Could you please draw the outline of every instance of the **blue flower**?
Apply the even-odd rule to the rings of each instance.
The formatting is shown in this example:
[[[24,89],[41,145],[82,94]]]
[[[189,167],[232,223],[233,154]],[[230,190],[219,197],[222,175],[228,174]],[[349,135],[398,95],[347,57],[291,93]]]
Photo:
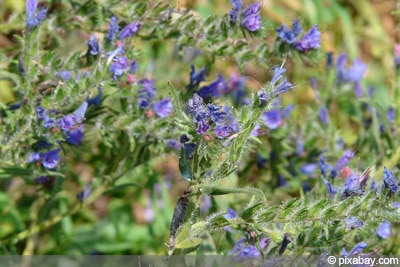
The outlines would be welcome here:
[[[329,124],[328,123],[329,117],[328,110],[325,106],[321,106],[318,113],[318,116],[321,122],[325,125]]]
[[[64,135],[64,139],[69,143],[75,146],[79,146],[82,142],[83,136],[84,136],[83,129],[83,125],[80,126],[80,127],[74,130],[66,131]]]
[[[74,114],[78,122],[80,123],[84,120],[85,116],[85,113],[88,106],[88,104],[85,100],[78,109],[74,111]]]
[[[210,127],[206,121],[202,120],[198,122],[197,133],[200,134],[204,135],[209,129]]]
[[[46,153],[41,153],[40,156],[43,166],[47,169],[55,169],[58,164],[60,160],[59,152],[61,151],[61,147],[57,149],[53,150]]]
[[[236,23],[238,14],[241,9],[243,5],[242,1],[240,0],[231,0],[233,7],[229,14],[231,19],[234,23]]]
[[[139,65],[137,64],[136,60],[133,60],[130,65],[129,69],[129,73],[132,74],[138,70],[139,69]]]
[[[108,27],[107,39],[110,43],[112,42],[115,36],[118,32],[119,29],[117,17],[113,16],[110,21],[109,28]]]
[[[138,83],[140,84],[142,88],[139,92],[138,99],[138,106],[143,109],[148,108],[150,105],[153,98],[155,97],[156,93],[156,89],[154,86],[154,80],[143,79]]]
[[[192,98],[188,100],[188,107],[187,109],[190,114],[195,117],[200,111],[204,110],[203,102],[203,98],[199,96],[199,95],[195,93]]]
[[[307,163],[303,165],[302,165],[300,169],[300,171],[304,174],[309,176],[313,174],[316,169],[318,165],[315,163]]]
[[[304,35],[300,40],[294,43],[294,47],[298,50],[302,52],[305,52],[312,49],[316,49],[320,47],[320,38],[321,34],[319,30],[317,25],[314,25],[309,31],[309,32]]]
[[[197,145],[194,143],[184,143],[183,147],[184,147],[185,156],[188,158],[191,158],[196,150],[197,150]]]
[[[232,250],[229,251],[228,255],[236,255],[235,260],[239,262],[251,259],[259,259],[261,258],[261,254],[257,247],[254,245],[248,244],[245,242],[247,238],[243,237],[242,236],[235,245]],[[264,238],[260,240],[259,245],[261,249],[263,249],[269,244],[269,240],[268,238]]]
[[[243,19],[242,20],[242,26],[249,30],[253,32],[259,30],[261,27],[261,18],[259,14],[259,13],[261,9],[261,2],[257,2],[247,7],[249,8],[246,8],[242,15]]]
[[[300,25],[298,20],[295,20],[292,25],[292,30],[288,29],[288,27],[283,23],[282,23],[281,27],[277,28],[276,30],[278,34],[278,37],[283,41],[289,44],[290,44],[294,43],[297,39],[297,37],[302,31],[302,29]]]
[[[96,55],[98,55],[100,51],[99,45],[97,39],[94,35],[91,35],[89,40],[87,41],[88,49],[87,54]]]
[[[116,58],[114,62],[110,68],[110,71],[111,73],[112,71],[114,80],[117,80],[117,77],[123,75],[123,74],[129,67],[129,63],[127,58],[125,57],[118,57],[120,58]]]
[[[262,118],[263,121],[269,129],[274,130],[272,129],[277,129],[281,125],[283,121],[282,122],[281,112],[279,108],[278,109],[274,109],[269,111],[264,112]]]
[[[170,139],[169,141],[168,139],[167,147],[179,150],[180,148],[181,150],[181,145],[179,141],[175,139]]]
[[[48,111],[42,107],[40,106],[39,105],[36,109],[36,114],[38,118],[39,121],[41,121],[45,119],[48,115]]]
[[[287,81],[287,78],[283,78],[285,79],[278,85],[274,88],[274,94],[275,96],[279,96],[281,94],[287,92],[290,88],[294,87],[292,86],[294,85]]]
[[[324,177],[323,180],[324,183],[327,188],[329,195],[331,198],[335,196],[338,191],[338,188],[330,184],[329,181],[327,181]]]
[[[348,253],[345,248],[342,248],[342,256],[352,256],[360,254],[367,246],[368,245],[364,242],[359,242],[361,243],[356,244],[352,250]]]
[[[337,74],[337,78],[339,82],[358,82],[363,78],[363,74],[367,68],[366,64],[362,63],[359,59],[355,59],[352,66],[351,67],[347,67],[346,65],[347,61],[347,54],[343,53],[337,59],[337,64],[336,68]]]
[[[90,105],[99,106],[101,104],[101,100],[102,96],[103,88],[104,87],[100,86],[98,88],[98,94],[92,98],[87,97],[86,101],[89,107]]]
[[[221,92],[226,90],[227,86],[225,78],[221,75],[219,75],[217,80],[207,86],[203,86],[202,89],[201,87],[197,94],[203,98],[207,98],[212,96],[219,97],[220,97]]]
[[[390,192],[389,193],[390,195],[397,192],[399,188],[399,184],[394,175],[393,172],[389,171],[385,166],[384,168],[383,177],[383,181],[386,188],[389,188]]]
[[[356,217],[348,217],[344,219],[346,229],[357,229],[363,227],[364,223]]]
[[[39,25],[45,18],[47,14],[47,9],[45,8],[41,8],[37,11],[38,1],[36,0],[26,0],[26,9],[27,17],[26,21],[28,29],[30,30]]]
[[[70,80],[71,76],[70,71],[65,70],[61,70],[60,72],[59,70],[58,76],[66,82],[68,82]]]
[[[273,76],[270,82],[270,85],[273,86],[274,86],[277,81],[282,78],[283,74],[286,73],[286,69],[278,65],[274,67],[273,68]]]
[[[121,31],[118,37],[119,41],[120,40],[133,36],[138,32],[142,25],[141,25],[140,21],[136,21],[136,22],[131,23],[125,26]]]
[[[162,118],[164,118],[166,117],[172,112],[173,106],[171,102],[170,98],[166,98],[157,102],[153,105],[153,108],[158,116]]]
[[[222,120],[218,120],[215,122],[217,126],[214,128],[214,132],[217,137],[222,139],[230,136],[238,131],[239,131],[239,124],[232,113],[231,113],[229,108],[225,106],[224,112],[225,114]]]
[[[396,113],[394,108],[393,107],[389,107],[388,111],[387,112],[387,117],[390,123],[394,123],[395,121],[395,113]]]
[[[391,235],[391,223],[388,221],[386,220],[379,225],[377,230],[376,233],[380,238],[385,239],[390,237]]]
[[[349,161],[354,157],[354,152],[350,150],[346,150],[343,154],[339,159],[336,164],[336,168],[337,172],[340,172],[344,167],[348,165]]]
[[[242,22],[242,26],[249,30],[249,31],[253,32],[259,30],[261,27],[261,18],[260,16],[255,14],[252,14],[244,18]]]
[[[289,243],[291,242],[290,238],[290,234],[289,233],[285,233],[284,236],[283,240],[281,244],[281,246],[278,252],[279,255],[282,255],[286,249]]]
[[[77,194],[77,199],[81,202],[82,202],[89,197],[91,193],[92,185],[93,181],[90,181],[86,186],[84,190],[81,192]]]
[[[197,88],[202,81],[205,81],[205,70],[204,66],[199,72],[196,71],[194,66],[192,65],[191,64],[190,80],[189,84],[185,87],[189,90]]]
[[[354,173],[351,173],[346,179],[346,180],[341,191],[341,199],[347,198],[347,197],[355,195],[359,195],[363,193],[363,190],[360,188],[361,178],[360,176]]]
[[[74,114],[69,114],[64,116],[59,120],[58,124],[61,129],[65,131],[76,129],[80,123]]]
[[[40,160],[41,158],[40,153],[38,152],[34,152],[30,154],[28,158],[28,163],[36,162]]]

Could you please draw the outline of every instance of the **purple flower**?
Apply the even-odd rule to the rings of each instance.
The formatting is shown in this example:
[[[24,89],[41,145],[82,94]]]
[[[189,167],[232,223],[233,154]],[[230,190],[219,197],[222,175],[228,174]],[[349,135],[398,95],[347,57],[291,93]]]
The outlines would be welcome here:
[[[400,202],[395,201],[394,200],[391,204],[392,207],[398,209],[400,208]]]
[[[192,98],[188,100],[188,111],[192,116],[196,116],[197,113],[203,110],[204,110],[203,102],[203,98],[199,96],[199,95],[195,93]]]
[[[243,4],[241,0],[231,0],[232,6],[233,4],[233,9],[231,10],[229,14],[232,21],[235,22],[237,21],[237,17],[239,12],[243,5]]]
[[[360,176],[354,173],[351,173],[346,179],[346,180],[341,191],[341,199],[347,198],[347,197],[355,195],[359,195],[363,193],[363,190],[360,188],[361,178]]]
[[[286,73],[286,69],[278,65],[274,67],[273,68],[273,76],[270,82],[270,85],[273,86],[274,86],[277,81],[282,78],[283,74]]]
[[[294,104],[291,104],[289,105],[284,108],[283,109],[281,113],[283,119],[285,119],[289,117],[292,111],[295,107]]]
[[[139,68],[138,64],[137,64],[136,60],[133,60],[130,65],[129,69],[129,73],[132,74],[138,70]]]
[[[272,129],[277,129],[282,123],[281,112],[279,108],[278,109],[274,109],[263,113],[262,119],[269,129],[274,130]]]
[[[202,120],[200,121],[199,121],[197,129],[197,133],[200,134],[204,135],[209,129],[210,127],[206,121]]]
[[[59,126],[62,130],[67,131],[72,130],[77,128],[77,125],[79,125],[80,121],[78,121],[78,120],[74,114],[68,114],[60,119],[58,123]]]
[[[77,194],[77,199],[81,202],[82,202],[89,197],[91,193],[92,185],[93,181],[90,181],[86,186],[84,190],[81,192]]]
[[[259,30],[261,27],[261,18],[259,15],[255,14],[251,14],[251,15],[245,17],[242,22],[242,26],[249,30],[249,31],[253,32]]]
[[[110,21],[110,22],[107,35],[107,40],[111,43],[115,36],[118,32],[119,29],[117,17],[113,16]]]
[[[103,87],[99,86],[98,89],[98,93],[95,97],[91,98],[88,97],[86,100],[86,101],[89,107],[90,105],[99,106],[101,103],[102,94],[103,90]]]
[[[136,21],[136,22],[131,23],[125,26],[121,31],[118,37],[119,41],[120,40],[133,36],[138,32],[142,25],[141,25],[140,21]]]
[[[293,88],[293,84],[289,83],[291,82],[288,82],[286,78],[280,83],[280,84],[276,86],[274,90],[274,94],[275,96],[279,96],[281,94],[287,92],[292,86]]]
[[[36,113],[39,121],[44,120],[48,115],[48,111],[42,107],[40,106],[39,105],[36,109]]]
[[[309,163],[302,165],[300,169],[300,171],[304,174],[309,176],[313,174],[316,169],[318,165],[315,163]]]
[[[361,243],[356,244],[352,250],[348,253],[345,248],[342,248],[342,256],[352,256],[360,254],[367,246],[368,245],[364,242],[359,242]]]
[[[219,75],[217,80],[207,86],[203,86],[202,89],[201,87],[197,94],[203,98],[212,97],[210,96],[220,97],[220,93],[226,90],[227,86],[225,78],[221,75]]]
[[[299,155],[299,157],[303,155],[304,151],[304,142],[301,140],[297,140],[296,143],[296,153],[298,157]]]
[[[190,81],[186,88],[187,89],[189,90],[197,88],[202,81],[205,81],[205,70],[204,66],[199,72],[196,71],[194,66],[192,64],[191,68],[190,77]]]
[[[395,109],[392,107],[390,107],[387,112],[387,117],[390,123],[394,123],[395,121]]]
[[[58,165],[60,158],[59,153],[61,150],[61,148],[60,148],[44,153],[40,154],[41,159],[43,166],[47,169],[56,169],[54,168]]]
[[[399,187],[398,181],[396,179],[393,173],[394,172],[389,171],[386,167],[384,167],[383,178],[384,185],[385,187],[390,189],[389,195],[390,193],[390,195],[397,192]]]
[[[228,255],[236,255],[235,260],[239,262],[251,259],[259,259],[261,258],[261,254],[257,247],[254,245],[248,244],[245,242],[247,238],[243,237],[242,237],[235,245],[232,250],[229,251]],[[263,249],[269,244],[268,239],[269,238],[264,238],[260,240],[259,245],[261,249]]]
[[[258,122],[254,127],[252,131],[251,132],[251,136],[255,136],[256,137],[260,135],[260,130],[261,126]]]
[[[47,9],[45,8],[41,8],[37,11],[38,1],[36,0],[26,0],[26,9],[27,17],[26,21],[28,29],[30,30],[39,25],[45,18],[47,14]]]
[[[362,90],[363,92],[362,86],[360,82],[354,82],[354,92],[356,97],[359,98],[362,96]]]
[[[297,37],[302,31],[302,29],[300,25],[298,20],[295,20],[292,25],[292,30],[289,30],[287,26],[283,23],[282,23],[281,27],[277,28],[276,30],[280,39],[286,43],[290,44],[294,43],[297,39]]]
[[[118,57],[120,58],[116,58],[114,62],[110,68],[110,72],[114,73],[113,74],[114,80],[117,80],[117,77],[123,75],[123,74],[129,67],[129,63],[127,58],[125,57]]]
[[[74,113],[75,116],[78,122],[81,123],[84,119],[85,114],[88,104],[85,100],[81,105]]]
[[[339,159],[336,164],[336,169],[339,173],[345,166],[347,166],[349,162],[354,156],[354,152],[350,150],[346,150],[343,154]]]
[[[376,233],[380,238],[385,239],[390,237],[391,235],[391,223],[388,221],[386,220],[379,225],[377,230]]]
[[[71,71],[63,70],[59,72],[58,75],[58,76],[66,82],[68,82],[70,80],[71,76],[70,72]]]
[[[153,105],[153,108],[158,116],[162,118],[164,118],[166,117],[172,112],[173,106],[171,102],[170,98],[166,98],[157,102]]]
[[[88,49],[87,54],[96,55],[98,55],[100,51],[99,45],[97,39],[94,35],[91,35],[89,40],[87,41]]]
[[[325,125],[329,124],[328,123],[329,117],[328,110],[325,106],[321,106],[318,113],[318,116],[321,122]]]
[[[312,49],[316,49],[320,47],[320,36],[321,34],[319,30],[317,25],[314,25],[310,30],[310,31],[303,36],[300,40],[294,43],[294,47],[298,50],[302,52],[305,52]]]
[[[357,229],[363,227],[364,223],[356,217],[348,217],[344,219],[346,229]]]
[[[181,145],[179,141],[175,139],[170,139],[167,144],[167,147],[179,150],[181,147]]]
[[[265,105],[270,98],[270,95],[263,89],[262,89],[258,91],[257,94],[262,106]]]
[[[251,4],[249,7],[247,7],[243,13],[243,16],[246,17],[252,15],[258,15],[261,9],[261,2],[262,1]]]
[[[55,119],[48,116],[46,116],[44,121],[43,124],[43,128],[50,128],[54,127],[56,121],[55,120]]]
[[[217,137],[223,139],[221,138],[226,138],[230,136],[236,132],[237,132],[237,129],[235,127],[229,126],[224,126],[223,125],[215,127],[214,132]]]
[[[200,209],[202,213],[208,213],[210,209],[212,206],[212,199],[210,195],[204,195],[203,198],[202,204]]]
[[[350,68],[346,66],[347,60],[347,54],[343,53],[339,57],[338,56],[336,69],[337,73],[337,79],[341,82],[358,82],[363,78],[363,74],[367,68],[366,64],[362,63],[359,59],[354,59],[353,64]]]
[[[330,184],[329,181],[324,178],[323,177],[323,181],[325,185],[327,188],[329,195],[331,198],[335,196],[338,191],[338,188]]]
[[[83,125],[81,125],[78,129],[67,131],[65,133],[64,139],[69,143],[75,146],[79,146],[81,143],[84,135],[83,130]]]
[[[30,154],[28,158],[28,163],[36,162],[40,160],[41,158],[40,153],[38,152],[34,152]]]
[[[138,106],[143,109],[148,108],[150,105],[153,98],[155,97],[156,93],[156,89],[154,86],[154,80],[143,79],[138,83],[140,84],[142,88],[139,92],[138,99]]]

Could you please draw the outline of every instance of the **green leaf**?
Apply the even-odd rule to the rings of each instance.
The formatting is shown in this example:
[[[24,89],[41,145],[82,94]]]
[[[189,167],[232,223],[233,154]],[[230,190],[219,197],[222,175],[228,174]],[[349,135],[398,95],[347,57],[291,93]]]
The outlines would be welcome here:
[[[214,184],[209,185],[207,184],[202,184],[201,186],[201,190],[204,194],[215,195],[223,195],[233,193],[241,193],[250,194],[256,196],[257,198],[265,200],[265,196],[261,189],[255,188],[228,188],[224,187]]]

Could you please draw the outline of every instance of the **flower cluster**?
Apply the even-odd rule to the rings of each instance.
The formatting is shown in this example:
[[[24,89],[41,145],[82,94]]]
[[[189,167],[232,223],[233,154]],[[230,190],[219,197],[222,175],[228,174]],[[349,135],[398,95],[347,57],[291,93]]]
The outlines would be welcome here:
[[[54,170],[58,167],[60,160],[60,154],[61,150],[60,145],[63,140],[57,140],[57,148],[51,149],[53,146],[49,140],[51,135],[61,132],[62,136],[66,142],[75,146],[79,146],[81,144],[83,137],[83,122],[85,113],[89,103],[85,100],[78,109],[74,113],[63,116],[57,121],[55,115],[57,112],[54,110],[50,112],[50,111],[40,106],[36,107],[36,115],[41,126],[45,131],[47,128],[49,133],[43,135],[44,139],[40,139],[34,146],[35,152],[31,153],[28,158],[28,163],[34,163],[39,166],[43,166],[46,170]],[[41,176],[35,179],[37,183],[45,184],[54,179],[53,177],[47,176]]]
[[[353,65],[351,67],[347,67],[347,55],[344,53],[338,56],[337,60],[336,69],[337,79],[339,83],[354,83],[354,88],[356,97],[361,97],[362,95],[362,86],[360,81],[362,80],[364,72],[365,72],[367,68],[366,64],[362,63],[360,59],[356,59],[353,61]]]
[[[318,25],[314,25],[303,37],[299,39],[298,36],[304,31],[300,25],[298,20],[295,20],[292,25],[291,31],[284,23],[278,28],[276,30],[278,34],[278,38],[283,42],[293,46],[293,47],[301,52],[306,52],[310,50],[320,48],[320,39],[321,33],[318,29]]]
[[[197,133],[202,135],[206,134],[211,127],[213,127],[214,134],[219,138],[225,138],[239,131],[240,125],[228,107],[223,108],[222,106],[218,106],[211,103],[205,104],[202,97],[195,93],[192,98],[188,101],[188,105],[187,109],[189,114],[193,117],[193,122],[197,124]]]
[[[261,27],[261,18],[259,14],[261,9],[261,2],[256,2],[245,9],[241,14],[241,25],[248,30],[252,32],[254,32],[260,29]],[[241,0],[231,0],[233,7],[229,14],[232,22],[236,23],[238,19],[240,13],[243,8],[243,4]]]

